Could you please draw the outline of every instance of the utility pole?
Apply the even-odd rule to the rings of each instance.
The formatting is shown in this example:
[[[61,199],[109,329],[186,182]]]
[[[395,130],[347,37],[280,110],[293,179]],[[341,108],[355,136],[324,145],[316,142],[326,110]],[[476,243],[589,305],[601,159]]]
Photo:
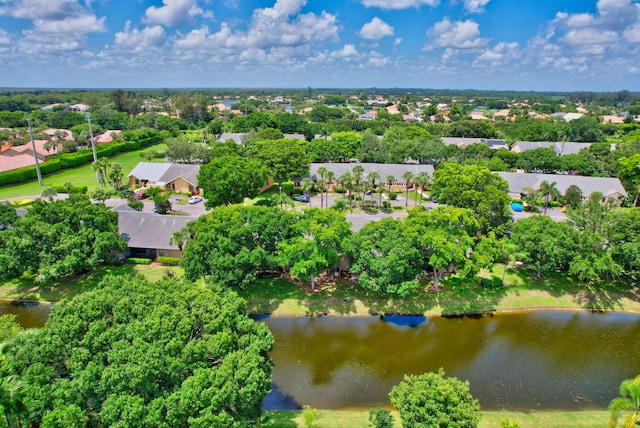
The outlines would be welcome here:
[[[97,153],[93,136],[91,122],[91,118],[90,114],[86,114],[86,116],[85,116],[88,121],[89,126],[90,138],[92,148],[93,156],[94,163],[97,162]],[[99,170],[96,170],[96,174],[98,183],[101,183],[101,178]]]
[[[32,147],[35,163],[38,181],[40,186],[43,186],[42,179],[41,171],[39,165],[39,161],[37,155],[35,143],[32,129],[31,118],[26,118],[26,119],[28,123],[29,130]]]

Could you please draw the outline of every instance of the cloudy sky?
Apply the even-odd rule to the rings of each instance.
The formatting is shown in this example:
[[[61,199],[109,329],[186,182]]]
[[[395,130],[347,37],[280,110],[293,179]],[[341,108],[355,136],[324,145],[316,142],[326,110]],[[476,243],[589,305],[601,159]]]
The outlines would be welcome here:
[[[236,87],[375,87],[542,90],[640,90],[640,3],[636,0],[0,0],[0,87],[151,88]]]

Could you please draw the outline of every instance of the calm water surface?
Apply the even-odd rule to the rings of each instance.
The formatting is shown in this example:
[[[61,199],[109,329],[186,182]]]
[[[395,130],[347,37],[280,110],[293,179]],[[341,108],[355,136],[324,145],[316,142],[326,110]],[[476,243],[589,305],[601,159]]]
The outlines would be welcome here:
[[[606,408],[611,399],[617,396],[620,381],[640,375],[640,315],[612,313],[598,314],[582,312],[539,311],[470,318],[387,317],[384,321],[375,317],[263,318],[275,336],[275,345],[271,355],[274,362],[273,376],[274,390],[265,400],[265,409],[288,409],[308,405],[323,409],[368,408],[390,405],[388,395],[391,388],[400,381],[405,373],[417,374],[443,367],[448,374],[470,382],[472,394],[479,399],[483,409],[540,410],[577,410],[593,408]],[[15,306],[10,302],[0,300],[0,314],[14,313],[23,327],[42,327],[49,315],[52,305],[42,304],[28,308]]]
[[[265,401],[265,408],[276,409],[293,408],[303,405],[329,409],[389,406],[388,395],[391,388],[400,381],[405,373],[417,374],[443,367],[448,374],[470,382],[471,393],[479,399],[483,409],[541,410],[545,409],[574,410],[605,407],[616,396],[620,381],[640,375],[640,316],[614,313],[600,314],[551,311],[541,311],[470,318],[376,318],[322,317],[318,318],[268,318],[264,320],[275,336],[275,346],[272,352],[274,392]]]

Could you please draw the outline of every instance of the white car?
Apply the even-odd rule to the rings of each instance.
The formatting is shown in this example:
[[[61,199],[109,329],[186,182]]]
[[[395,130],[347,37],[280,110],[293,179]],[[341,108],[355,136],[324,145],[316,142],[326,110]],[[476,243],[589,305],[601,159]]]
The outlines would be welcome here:
[[[191,198],[190,196],[188,203],[190,204],[194,204],[198,203],[202,201],[202,197],[198,196],[192,196]]]

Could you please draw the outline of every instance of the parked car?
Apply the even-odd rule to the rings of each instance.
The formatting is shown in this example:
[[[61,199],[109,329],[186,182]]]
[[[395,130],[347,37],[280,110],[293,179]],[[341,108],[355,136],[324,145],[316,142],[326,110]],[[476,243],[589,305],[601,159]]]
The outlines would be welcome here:
[[[294,201],[302,202],[307,203],[311,200],[310,199],[309,195],[305,194],[301,194],[294,197],[293,198]]]
[[[148,198],[148,195],[146,193],[142,192],[135,194],[135,198],[138,200],[142,200]]]
[[[190,196],[188,203],[190,204],[194,204],[198,203],[202,201],[202,197],[200,196],[192,196],[191,198]]]

